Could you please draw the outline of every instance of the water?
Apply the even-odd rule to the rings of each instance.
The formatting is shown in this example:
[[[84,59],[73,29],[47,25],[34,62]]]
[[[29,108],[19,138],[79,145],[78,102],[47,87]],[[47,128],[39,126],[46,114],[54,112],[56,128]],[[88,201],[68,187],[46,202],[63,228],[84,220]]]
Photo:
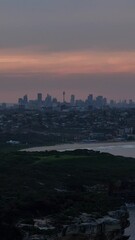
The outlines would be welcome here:
[[[111,154],[115,155],[119,155],[127,157],[134,157],[135,159],[135,142],[117,142],[113,143],[79,143],[69,144],[65,144],[50,146],[37,147],[26,149],[24,149],[24,150],[32,152],[35,151],[43,151],[47,150],[49,151],[53,150],[62,151],[67,150],[82,149],[86,149],[98,151],[111,153]]]
[[[128,208],[129,214],[130,218],[129,216],[130,225],[125,231],[125,235],[130,235],[130,236],[129,240],[135,240],[135,207],[131,207],[133,208]]]

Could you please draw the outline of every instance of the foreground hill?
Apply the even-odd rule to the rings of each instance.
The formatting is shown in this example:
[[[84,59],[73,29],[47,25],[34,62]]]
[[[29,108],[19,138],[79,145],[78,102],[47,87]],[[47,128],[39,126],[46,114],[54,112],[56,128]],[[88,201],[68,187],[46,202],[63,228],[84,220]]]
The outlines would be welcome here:
[[[121,198],[121,193],[127,192],[129,186],[132,193],[134,188],[133,184],[135,177],[135,159],[115,156],[109,154],[85,150],[76,150],[69,152],[59,152],[55,151],[49,152],[39,152],[35,153],[21,152],[16,152],[0,153],[0,220],[2,227],[4,222],[8,227],[14,224],[21,219],[31,219],[44,216],[53,215],[57,220],[58,224],[68,221],[69,216],[76,216],[83,212],[91,213],[95,212],[100,216],[104,214],[109,210],[117,209],[126,199]]]

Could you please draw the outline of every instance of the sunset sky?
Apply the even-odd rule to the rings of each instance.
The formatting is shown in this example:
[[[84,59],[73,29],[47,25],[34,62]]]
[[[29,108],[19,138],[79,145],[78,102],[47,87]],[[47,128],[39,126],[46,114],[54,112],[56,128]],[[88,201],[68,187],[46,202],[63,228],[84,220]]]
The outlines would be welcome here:
[[[86,98],[87,94],[102,95],[110,99],[113,98],[118,100],[123,99],[135,99],[135,0],[26,0],[0,0],[0,102],[16,102],[19,97],[27,94],[32,98],[36,98],[36,92],[42,92],[44,97],[48,93],[61,99],[63,90],[66,90],[67,100],[73,92],[77,98]]]

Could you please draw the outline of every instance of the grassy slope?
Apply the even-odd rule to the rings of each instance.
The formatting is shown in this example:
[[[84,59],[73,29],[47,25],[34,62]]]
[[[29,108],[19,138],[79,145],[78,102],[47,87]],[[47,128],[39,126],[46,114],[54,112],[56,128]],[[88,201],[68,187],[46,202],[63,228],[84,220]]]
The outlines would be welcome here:
[[[90,186],[99,183],[104,183],[106,184],[110,181],[118,179],[124,179],[135,176],[135,159],[120,157],[115,157],[109,154],[103,154],[91,151],[84,150],[77,150],[79,151],[59,153],[58,152],[30,153],[20,152],[0,153],[0,204],[1,216],[9,217],[11,214],[11,218],[22,215],[41,215],[58,213],[63,214],[75,214],[84,211],[90,212],[94,211],[103,212],[112,207],[113,203],[115,204],[114,199],[109,199],[107,194],[88,193],[84,191],[84,185]],[[69,190],[67,192],[56,192],[56,188]]]

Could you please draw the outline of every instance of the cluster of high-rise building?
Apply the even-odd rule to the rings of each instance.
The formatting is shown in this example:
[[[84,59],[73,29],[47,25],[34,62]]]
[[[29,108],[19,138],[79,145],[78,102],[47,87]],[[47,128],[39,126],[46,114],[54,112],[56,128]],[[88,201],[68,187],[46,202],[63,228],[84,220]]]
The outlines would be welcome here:
[[[29,100],[27,95],[25,95],[21,98],[18,99],[18,106],[21,108],[35,109],[50,108],[54,109],[73,108],[78,108],[85,109],[89,107],[99,108],[108,107],[128,108],[135,107],[135,103],[132,99],[128,101],[126,100],[119,101],[117,102],[114,100],[112,100],[108,101],[106,97],[100,96],[93,97],[93,94],[89,94],[87,98],[84,100],[80,99],[76,99],[74,94],[71,95],[69,101],[66,101],[66,94],[63,90],[62,101],[58,101],[57,98],[50,96],[52,95],[47,94],[47,95],[44,99],[42,93],[37,93],[37,98],[33,100]]]

